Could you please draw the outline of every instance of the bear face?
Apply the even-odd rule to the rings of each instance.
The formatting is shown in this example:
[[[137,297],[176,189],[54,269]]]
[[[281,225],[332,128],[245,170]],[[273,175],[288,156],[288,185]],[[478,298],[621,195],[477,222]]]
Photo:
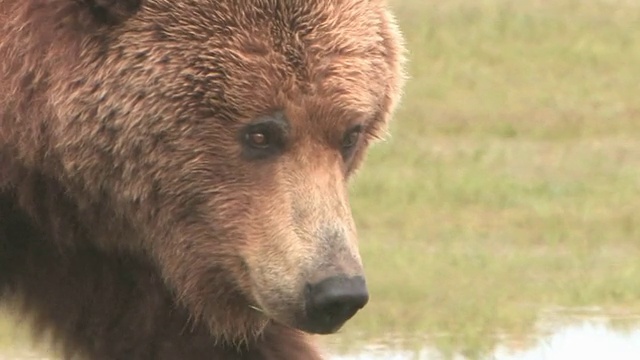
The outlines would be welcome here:
[[[348,204],[347,180],[360,165],[369,144],[383,135],[402,88],[403,49],[399,32],[383,0],[263,0],[31,1],[3,0],[0,7],[5,15],[3,32],[14,40],[2,42],[4,92],[0,145],[25,167],[35,168],[60,182],[80,209],[101,208],[110,218],[93,239],[100,247],[124,249],[150,257],[175,295],[197,319],[207,322],[214,333],[235,342],[259,333],[270,320],[313,333],[333,333],[368,301],[355,228]]]

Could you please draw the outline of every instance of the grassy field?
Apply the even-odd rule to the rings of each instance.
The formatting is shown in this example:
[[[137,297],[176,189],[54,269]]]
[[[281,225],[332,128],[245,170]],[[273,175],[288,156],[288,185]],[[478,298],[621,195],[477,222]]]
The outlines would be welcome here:
[[[401,0],[394,3],[411,52],[410,82],[390,140],[375,149],[353,187],[353,207],[360,229],[362,250],[372,291],[371,303],[344,332],[355,333],[450,334],[433,338],[444,352],[460,351],[474,357],[490,349],[501,332],[523,337],[531,332],[539,312],[551,306],[579,307],[598,304],[608,311],[633,313],[640,310],[640,132],[640,1],[568,0],[485,0],[473,1]]]
[[[353,185],[352,204],[357,219],[372,296],[370,304],[334,340],[394,334],[405,336],[425,335],[446,354],[461,352],[474,359],[490,351],[502,333],[526,339],[541,311],[555,306],[578,307],[596,305],[621,314],[640,312],[640,78],[640,0],[398,0],[394,4],[410,48],[410,81],[389,141],[376,147]],[[0,342],[13,334],[0,325]]]

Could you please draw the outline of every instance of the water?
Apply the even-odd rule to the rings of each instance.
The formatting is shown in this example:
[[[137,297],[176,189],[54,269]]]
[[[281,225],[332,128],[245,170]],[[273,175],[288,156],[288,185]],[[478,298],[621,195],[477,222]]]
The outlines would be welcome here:
[[[504,346],[500,346],[487,358],[493,360],[568,360],[577,359],[586,360],[590,359],[597,360],[607,359],[626,360],[636,360],[640,358],[640,330],[636,330],[628,334],[623,334],[615,332],[601,324],[591,323],[574,326],[570,326],[560,330],[551,336],[540,341],[534,348],[522,351],[514,350]],[[444,357],[436,350],[427,346],[417,351],[397,350],[389,349],[384,346],[369,345],[358,354],[346,355],[333,355],[330,360],[440,360]],[[457,355],[455,359],[467,359],[461,355]]]
[[[606,359],[625,360],[640,360],[640,320],[635,316],[626,315],[622,317],[601,314],[596,310],[554,310],[541,315],[536,334],[532,334],[532,340],[528,346],[524,346],[520,341],[512,342],[507,335],[490,353],[479,358],[490,360],[599,360]],[[466,360],[472,359],[459,353],[446,357],[426,340],[417,350],[408,350],[402,347],[403,340],[397,340],[395,344],[370,342],[359,349],[345,354],[333,353],[330,359],[335,360]],[[622,327],[611,326],[616,323],[627,324]]]

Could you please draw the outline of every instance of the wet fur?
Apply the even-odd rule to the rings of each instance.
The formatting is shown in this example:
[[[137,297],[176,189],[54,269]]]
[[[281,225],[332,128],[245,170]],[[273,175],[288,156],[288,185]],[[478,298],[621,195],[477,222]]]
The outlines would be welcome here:
[[[254,13],[232,0],[0,0],[0,299],[17,299],[35,319],[37,329],[52,329],[68,358],[77,353],[89,359],[230,359],[321,359],[306,334],[275,323],[251,308],[252,284],[246,271],[252,266],[267,266],[265,283],[279,281],[277,288],[291,286],[300,274],[318,265],[306,262],[318,249],[301,246],[293,233],[311,238],[314,232],[297,228],[290,218],[281,218],[292,205],[278,199],[311,195],[316,203],[297,209],[298,224],[310,225],[328,208],[338,208],[329,220],[342,221],[354,240],[343,182],[363,161],[366,145],[383,135],[402,88],[402,42],[382,0],[256,1],[273,12]],[[315,119],[294,125],[304,131],[289,161],[304,164],[306,173],[299,175],[288,163],[272,170],[231,160],[237,140],[228,133],[257,116],[280,107],[288,108],[292,119]],[[337,156],[317,147],[317,134],[336,136],[355,118],[367,118],[364,141],[346,165],[335,166]],[[345,28],[332,34],[327,28],[312,51],[304,48],[307,35],[315,39],[312,28],[335,22]],[[273,25],[271,32],[218,36],[228,28],[252,29],[254,20]],[[297,259],[274,269],[265,259]],[[266,289],[263,293],[282,303],[290,299]],[[358,247],[350,242],[343,258],[351,258]],[[284,187],[276,180],[293,173]],[[157,22],[135,18],[140,11]],[[260,70],[247,72],[246,63]],[[334,59],[350,58],[345,65]]]

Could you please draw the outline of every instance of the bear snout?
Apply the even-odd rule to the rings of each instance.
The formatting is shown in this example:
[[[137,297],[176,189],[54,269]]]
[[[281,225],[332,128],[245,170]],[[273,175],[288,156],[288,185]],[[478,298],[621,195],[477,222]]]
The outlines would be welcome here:
[[[338,275],[329,277],[315,283],[307,283],[305,289],[305,318],[301,320],[300,328],[305,331],[318,334],[327,334],[335,332],[348,320],[355,315],[357,311],[364,307],[367,303],[369,299],[369,295],[364,276],[354,276],[350,277],[343,275]]]

